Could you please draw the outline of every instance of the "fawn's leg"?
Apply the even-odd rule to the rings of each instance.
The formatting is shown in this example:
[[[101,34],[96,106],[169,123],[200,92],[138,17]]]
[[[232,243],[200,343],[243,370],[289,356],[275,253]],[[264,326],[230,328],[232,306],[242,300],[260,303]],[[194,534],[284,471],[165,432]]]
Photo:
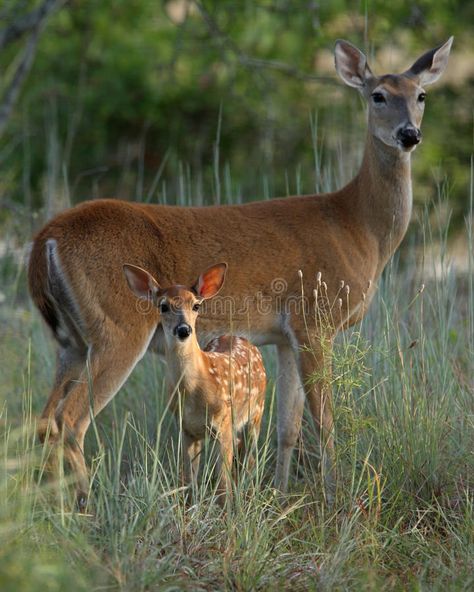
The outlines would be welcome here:
[[[182,447],[183,471],[183,486],[193,485],[197,485],[197,481],[202,443],[199,439],[198,441],[184,430],[183,429],[181,441]]]
[[[218,437],[220,450],[219,459],[219,481],[217,490],[218,492],[218,501],[222,507],[225,503],[226,498],[230,498],[232,495],[232,465],[234,454],[233,448],[234,446],[234,439],[232,431],[232,423],[230,419],[223,425],[222,425],[218,433]]]
[[[253,416],[250,420],[247,426],[247,433],[245,434],[246,438],[241,438],[244,443],[240,452],[240,456],[242,460],[246,460],[247,467],[250,471],[255,463],[255,459],[258,449],[258,442],[263,415],[265,394],[263,392],[258,402]]]
[[[293,450],[300,432],[302,416],[304,407],[304,394],[295,358],[295,353],[290,345],[278,345],[277,350],[278,363],[277,386],[277,425],[278,447],[275,480],[275,487],[284,494],[287,490],[290,464]]]
[[[197,485],[201,455],[202,447],[202,441],[197,439],[194,444],[191,450],[190,449],[191,456],[192,474],[193,482]]]

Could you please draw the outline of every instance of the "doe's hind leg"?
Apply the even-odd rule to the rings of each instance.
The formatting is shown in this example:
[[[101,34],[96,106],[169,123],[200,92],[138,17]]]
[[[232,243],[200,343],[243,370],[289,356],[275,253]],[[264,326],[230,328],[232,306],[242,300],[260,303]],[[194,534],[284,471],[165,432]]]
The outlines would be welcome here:
[[[85,367],[86,363],[86,352],[80,351],[72,346],[60,346],[57,353],[56,364],[56,371],[54,383],[46,404],[43,410],[41,417],[37,420],[36,429],[39,440],[43,443],[48,440],[49,447],[44,469],[46,477],[54,479],[59,475],[59,451],[57,444],[60,439],[60,431],[55,417],[58,406],[66,396],[74,382],[80,379],[81,374]]]
[[[58,434],[58,428],[55,419],[55,415],[57,407],[62,399],[66,396],[73,382],[79,379],[85,367],[87,354],[85,350],[80,350],[71,345],[59,346],[56,359],[56,372],[53,387],[37,424],[37,430],[40,441],[43,442],[48,434],[53,441]]]
[[[119,390],[137,363],[146,351],[152,334],[147,329],[136,333],[132,336],[125,334],[116,334],[104,345],[90,348],[89,361],[79,379],[71,382],[67,394],[59,403],[55,412],[55,419],[64,443],[64,457],[76,477],[78,500],[81,509],[86,505],[89,486],[89,478],[83,452],[85,435],[93,418],[103,409]]]

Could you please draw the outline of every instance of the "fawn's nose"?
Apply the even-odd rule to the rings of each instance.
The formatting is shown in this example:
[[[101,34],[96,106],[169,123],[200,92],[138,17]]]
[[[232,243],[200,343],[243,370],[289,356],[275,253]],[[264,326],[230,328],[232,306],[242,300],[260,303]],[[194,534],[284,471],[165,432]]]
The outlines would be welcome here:
[[[183,341],[188,338],[191,334],[192,332],[192,328],[189,324],[185,323],[180,323],[180,324],[176,326],[174,330],[174,334],[181,340]]]
[[[397,138],[404,148],[409,148],[414,146],[418,144],[421,140],[421,131],[412,125],[408,125],[403,128],[399,129],[397,134]]]

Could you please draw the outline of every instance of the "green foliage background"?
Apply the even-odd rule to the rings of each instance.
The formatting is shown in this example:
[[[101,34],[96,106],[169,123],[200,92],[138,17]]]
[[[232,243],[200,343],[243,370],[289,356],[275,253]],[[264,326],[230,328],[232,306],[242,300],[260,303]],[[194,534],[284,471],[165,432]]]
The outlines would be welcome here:
[[[465,214],[470,181],[469,163],[473,148],[473,105],[474,67],[455,67],[473,61],[474,3],[463,0],[384,1],[322,0],[215,1],[75,0],[67,3],[50,19],[41,39],[35,62],[0,147],[0,200],[9,210],[45,208],[45,216],[69,204],[94,197],[150,198],[166,192],[171,202],[183,193],[182,178],[189,180],[191,201],[224,201],[232,196],[247,199],[324,190],[334,182],[340,186],[357,168],[364,137],[364,112],[359,96],[339,82],[332,66],[332,49],[336,38],[345,37],[366,51],[373,60],[384,50],[374,69],[380,72],[393,64],[407,68],[421,52],[455,35],[451,72],[429,100],[424,126],[426,141],[414,158],[416,203],[430,203],[443,182],[447,182],[458,221]],[[5,0],[2,16],[5,24],[38,4],[34,1]],[[7,83],[22,41],[0,54],[3,86]],[[326,178],[340,171],[338,179]]]
[[[426,141],[415,157],[415,198],[418,203],[430,202],[446,178],[457,217],[466,211],[469,186],[469,162],[473,147],[473,68],[453,69],[471,58],[473,43],[474,3],[461,0],[382,1],[322,0],[215,1],[73,0],[51,18],[41,40],[37,58],[0,150],[0,199],[11,210],[21,206],[36,209],[46,206],[48,215],[58,208],[90,197],[153,198],[151,188],[166,182],[169,199],[182,198],[183,188],[176,179],[190,178],[194,196],[202,194],[204,201],[225,200],[227,194],[249,199],[326,189],[334,179],[325,178],[342,158],[345,166],[335,184],[342,184],[358,165],[357,150],[363,144],[363,108],[357,94],[338,81],[330,60],[335,38],[346,37],[375,58],[380,51],[391,51],[395,62],[408,67],[421,52],[455,35],[451,73],[428,99],[424,129]],[[19,45],[0,55],[5,82]],[[19,2],[6,0],[6,22],[18,8]],[[36,3],[20,2],[23,12]],[[314,145],[318,147],[316,174]],[[375,71],[391,66],[385,61]]]

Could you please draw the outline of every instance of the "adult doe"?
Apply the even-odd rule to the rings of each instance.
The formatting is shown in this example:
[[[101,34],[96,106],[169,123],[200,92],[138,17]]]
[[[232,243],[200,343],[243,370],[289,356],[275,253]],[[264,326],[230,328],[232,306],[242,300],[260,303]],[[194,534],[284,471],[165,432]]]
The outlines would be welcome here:
[[[202,301],[215,297],[223,285],[227,266],[219,263],[203,272],[191,288],[177,285],[163,289],[149,272],[133,265],[124,265],[124,271],[130,288],[137,297],[151,300],[160,310],[170,395],[174,398],[174,411],[181,417],[184,485],[188,485],[197,479],[202,441],[209,432],[215,435],[220,446],[220,478],[218,488],[220,502],[224,500],[223,493],[232,493],[230,477],[234,453],[239,448],[244,448],[244,430],[248,431],[248,442],[254,450],[257,444],[264,407],[266,380],[265,368],[259,350],[245,339],[237,336],[221,336],[213,339],[202,351],[198,343],[195,326]]]
[[[363,53],[346,41],[336,41],[335,68],[344,82],[359,91],[368,103],[368,131],[361,168],[355,178],[343,188],[331,193],[261,201],[231,206],[175,207],[108,200],[89,201],[56,216],[35,237],[29,265],[30,294],[59,343],[55,383],[43,413],[42,436],[47,428],[53,441],[66,433],[64,454],[77,476],[80,492],[88,491],[88,474],[82,451],[85,435],[92,418],[111,400],[147,349],[164,352],[164,336],[159,309],[151,309],[148,314],[138,314],[121,269],[124,260],[146,269],[166,285],[192,285],[194,269],[204,269],[215,260],[226,260],[230,268],[221,295],[233,298],[232,316],[227,313],[200,316],[198,331],[204,342],[228,332],[245,336],[255,344],[276,344],[279,362],[277,381],[278,449],[275,486],[284,492],[287,488],[291,454],[299,433],[305,394],[320,438],[323,471],[328,495],[334,490],[334,461],[333,415],[330,384],[331,345],[337,332],[362,318],[374,293],[376,281],[407,230],[412,208],[410,155],[421,139],[420,127],[425,103],[425,86],[437,81],[445,69],[453,38],[424,54],[405,73],[379,76],[373,74]],[[304,307],[293,306],[296,300],[312,295],[317,276],[325,287],[314,293],[322,310],[330,302],[340,302],[337,314],[324,324],[305,323]],[[350,294],[340,300],[341,281],[350,286]]]

